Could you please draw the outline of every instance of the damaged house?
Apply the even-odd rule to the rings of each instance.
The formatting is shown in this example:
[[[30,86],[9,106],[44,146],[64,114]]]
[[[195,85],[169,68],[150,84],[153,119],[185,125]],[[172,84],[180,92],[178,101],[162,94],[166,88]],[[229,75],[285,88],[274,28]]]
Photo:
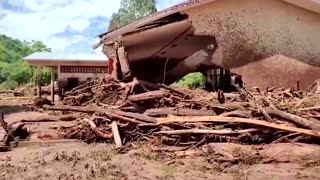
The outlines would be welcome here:
[[[113,31],[107,32],[100,35],[101,41],[96,47],[103,45],[103,51],[109,59],[109,70],[113,77],[128,81],[135,77],[145,80],[170,84],[187,74],[191,72],[199,71],[206,74],[213,87],[221,89],[226,85],[230,84],[230,77],[232,73],[239,74],[246,85],[254,85],[263,88],[274,86],[291,87],[305,89],[320,76],[320,2],[316,0],[191,0],[161,11]]]

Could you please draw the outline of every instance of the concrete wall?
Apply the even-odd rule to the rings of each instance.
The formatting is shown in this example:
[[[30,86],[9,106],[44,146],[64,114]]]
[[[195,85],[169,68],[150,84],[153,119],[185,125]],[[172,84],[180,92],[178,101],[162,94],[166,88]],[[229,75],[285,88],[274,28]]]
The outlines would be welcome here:
[[[271,86],[279,86],[290,87],[295,86],[296,80],[300,80],[302,88],[304,88],[320,77],[320,14],[293,5],[280,0],[218,0],[211,3],[191,9],[186,11],[195,28],[195,33],[212,35],[216,36],[220,49],[220,57],[215,57],[214,61],[236,73],[243,75],[245,82],[250,85],[257,85],[262,87]],[[291,58],[283,58],[283,56],[275,56],[275,60],[270,61],[270,57],[280,54]],[[271,80],[266,83],[266,79],[271,77]]]
[[[97,78],[100,79],[104,78],[106,75],[106,73],[64,73],[60,72],[60,66],[58,69],[58,82],[59,88],[62,88],[67,85],[68,79],[69,78],[78,78],[79,80],[79,84],[85,83],[88,79],[88,78],[95,79]]]

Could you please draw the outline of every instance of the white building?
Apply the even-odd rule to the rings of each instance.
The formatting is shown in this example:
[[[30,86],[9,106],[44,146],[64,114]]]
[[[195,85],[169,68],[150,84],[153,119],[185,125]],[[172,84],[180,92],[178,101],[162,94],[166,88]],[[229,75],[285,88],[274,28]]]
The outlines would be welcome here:
[[[94,53],[72,53],[66,52],[62,53],[42,52],[36,52],[24,58],[29,64],[36,67],[37,67],[39,71],[42,67],[51,67],[51,74],[52,94],[54,94],[54,84],[55,80],[57,80],[60,93],[63,90],[70,90],[75,87],[85,82],[90,79],[102,79],[108,72],[108,58],[104,54]],[[41,81],[40,83],[41,77],[39,72],[38,75],[38,94],[40,97]]]

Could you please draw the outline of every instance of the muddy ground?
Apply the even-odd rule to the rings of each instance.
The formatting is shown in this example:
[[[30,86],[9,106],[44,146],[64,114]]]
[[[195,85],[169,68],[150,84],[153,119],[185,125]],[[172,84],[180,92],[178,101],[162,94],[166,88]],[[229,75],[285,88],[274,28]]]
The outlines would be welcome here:
[[[218,143],[206,145],[202,147],[191,149],[187,151],[169,152],[155,152],[153,147],[149,144],[145,142],[139,142],[130,147],[129,151],[123,152],[114,151],[113,144],[87,144],[73,140],[67,140],[59,139],[56,132],[52,127],[62,125],[69,125],[73,122],[46,122],[36,123],[32,123],[27,123],[27,127],[33,131],[30,141],[19,143],[18,147],[9,152],[0,153],[0,179],[95,179],[161,179],[181,179],[185,180],[202,179],[294,179],[320,179],[320,146],[316,145],[291,143],[254,146],[247,146],[228,143]],[[46,116],[49,112],[33,112],[28,108],[24,107],[23,104],[27,104],[31,101],[27,99],[16,100],[5,98],[0,99],[0,111],[6,113],[5,120],[10,123],[42,116]],[[49,138],[43,138],[45,133],[51,136],[44,136]]]

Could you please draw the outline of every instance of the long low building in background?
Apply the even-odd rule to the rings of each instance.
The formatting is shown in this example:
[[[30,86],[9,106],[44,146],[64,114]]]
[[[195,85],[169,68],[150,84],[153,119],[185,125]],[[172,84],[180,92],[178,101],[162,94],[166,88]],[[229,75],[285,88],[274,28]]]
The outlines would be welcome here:
[[[104,54],[100,53],[73,53],[65,52],[61,53],[43,52],[36,52],[24,58],[30,65],[37,67],[39,71],[44,67],[49,67],[51,70],[52,87],[52,91],[54,91],[54,82],[57,81],[58,86],[60,93],[64,90],[70,90],[75,87],[91,79],[102,79],[108,72],[108,58]],[[38,80],[41,79],[38,75]],[[38,81],[38,83],[42,83]]]

